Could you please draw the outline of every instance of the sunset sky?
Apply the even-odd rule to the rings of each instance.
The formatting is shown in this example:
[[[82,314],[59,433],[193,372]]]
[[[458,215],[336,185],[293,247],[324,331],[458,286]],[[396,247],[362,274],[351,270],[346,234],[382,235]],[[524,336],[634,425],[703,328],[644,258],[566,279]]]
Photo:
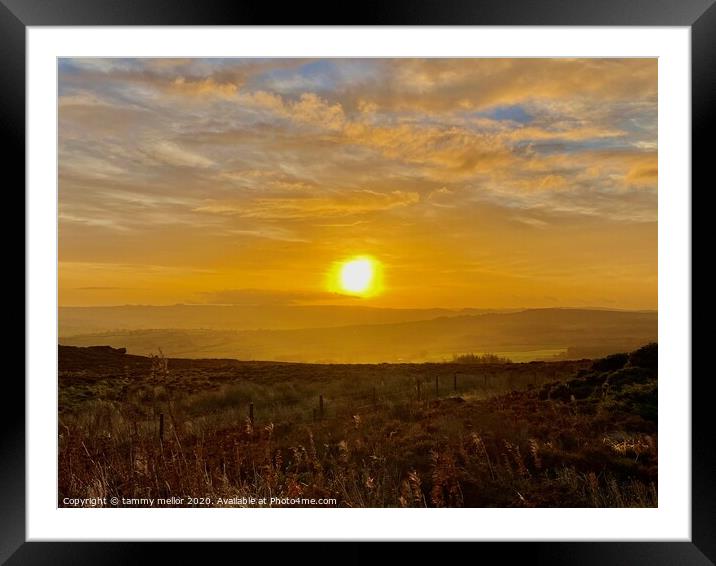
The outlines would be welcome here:
[[[391,307],[530,307],[585,306],[650,309],[657,307],[657,59],[60,59],[59,68],[59,305],[214,303],[253,304],[337,304]],[[337,264],[355,256],[371,256],[381,268],[381,289],[362,298],[343,295],[326,283]]]

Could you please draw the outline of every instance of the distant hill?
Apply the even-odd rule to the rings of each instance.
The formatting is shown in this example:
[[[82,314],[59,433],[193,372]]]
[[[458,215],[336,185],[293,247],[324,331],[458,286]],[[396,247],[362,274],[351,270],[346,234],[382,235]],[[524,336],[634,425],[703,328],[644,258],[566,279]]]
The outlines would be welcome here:
[[[263,360],[348,363],[412,362],[448,360],[455,354],[489,352],[507,356],[517,361],[555,357],[563,359],[589,351],[594,357],[629,350],[658,339],[656,312],[615,311],[584,309],[530,309],[516,312],[445,316],[424,320],[378,324],[363,324],[333,327],[265,330],[153,329],[87,334],[60,338],[60,344],[78,346],[105,345],[127,348],[128,353],[142,355],[156,352],[160,347],[167,356],[195,358],[234,358],[248,360]]]
[[[231,305],[192,305],[181,304],[168,306],[134,305],[95,307],[60,307],[58,315],[60,336],[123,330],[154,329],[159,328],[237,330],[319,328],[341,326],[406,322],[431,319],[443,316],[480,314],[499,311],[492,309],[397,309],[342,305],[257,305],[253,306]]]

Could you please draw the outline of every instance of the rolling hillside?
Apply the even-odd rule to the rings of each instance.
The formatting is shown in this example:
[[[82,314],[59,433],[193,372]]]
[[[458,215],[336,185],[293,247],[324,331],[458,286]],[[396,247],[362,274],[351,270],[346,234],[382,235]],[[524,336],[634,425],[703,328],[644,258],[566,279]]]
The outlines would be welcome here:
[[[657,339],[657,312],[643,312],[567,309],[532,309],[518,312],[439,317],[430,319],[396,323],[351,325],[335,327],[260,330],[158,329],[129,330],[68,336],[60,339],[60,344],[77,346],[104,345],[127,348],[129,353],[143,355],[162,349],[166,355],[180,357],[223,357],[244,359],[312,362],[356,362],[363,363],[439,361],[463,352],[489,352],[505,354],[518,361],[556,357],[584,357],[585,353],[598,355],[627,350]]]

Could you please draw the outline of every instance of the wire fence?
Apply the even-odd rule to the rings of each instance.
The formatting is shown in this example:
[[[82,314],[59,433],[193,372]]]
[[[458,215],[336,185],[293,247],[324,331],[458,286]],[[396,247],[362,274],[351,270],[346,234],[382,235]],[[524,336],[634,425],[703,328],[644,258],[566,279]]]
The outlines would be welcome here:
[[[534,371],[520,371],[506,372],[487,371],[479,373],[464,373],[456,372],[450,375],[436,375],[404,376],[386,380],[376,380],[339,392],[329,384],[319,383],[313,384],[311,392],[293,398],[289,401],[272,399],[270,395],[264,397],[261,393],[270,393],[271,384],[261,385],[257,395],[243,394],[230,404],[222,403],[222,409],[241,414],[253,424],[259,425],[282,420],[289,420],[293,423],[328,423],[370,413],[405,407],[412,408],[426,407],[436,401],[465,396],[483,398],[502,394],[518,389],[536,388],[563,377],[555,373]],[[217,399],[231,391],[232,384],[228,383],[224,389],[212,393]]]
[[[106,403],[108,412],[135,429],[151,431],[160,438],[189,422],[201,427],[248,422],[256,426],[281,423],[302,424],[344,421],[372,413],[392,411],[403,414],[426,408],[435,402],[451,398],[487,398],[519,389],[536,388],[574,375],[579,365],[575,363],[509,364],[480,367],[472,366],[461,372],[438,364],[423,367],[386,368],[384,372],[362,373],[360,369],[350,373],[323,374],[295,376],[291,373],[279,375],[248,376],[239,372],[219,373],[208,379],[212,388],[194,390],[185,386],[192,381],[185,368],[173,370],[160,358],[145,379],[138,379],[125,387],[123,393]],[[102,429],[101,421],[83,415],[81,410],[76,413],[88,429]],[[102,404],[101,393],[94,396]],[[77,424],[78,419],[70,417]]]

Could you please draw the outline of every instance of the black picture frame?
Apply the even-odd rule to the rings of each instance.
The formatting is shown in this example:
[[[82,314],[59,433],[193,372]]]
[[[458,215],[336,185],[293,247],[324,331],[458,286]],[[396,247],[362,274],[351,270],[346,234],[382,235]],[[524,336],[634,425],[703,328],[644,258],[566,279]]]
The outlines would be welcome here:
[[[466,0],[369,2],[356,5],[353,12],[336,3],[331,6],[299,4],[276,6],[269,3],[243,2],[148,0],[0,0],[0,121],[5,149],[6,188],[13,190],[25,181],[25,35],[27,26],[128,25],[452,25],[675,26],[690,26],[692,35],[692,184],[706,184],[708,163],[712,159],[707,138],[715,126],[712,108],[716,95],[716,0],[539,0],[508,0],[472,1]],[[716,469],[708,379],[708,375],[692,381],[692,537],[690,542],[484,543],[479,550],[481,561],[486,552],[504,561],[521,560],[551,564],[713,564],[716,559],[716,492],[712,475]],[[194,545],[52,542],[25,542],[25,409],[19,402],[25,395],[24,385],[16,375],[6,375],[3,392],[7,405],[15,405],[15,413],[6,408],[0,411],[1,426],[0,495],[0,560],[9,564],[84,563],[125,564],[150,558],[149,547],[161,553],[163,561],[185,563],[210,560],[215,552],[225,552],[227,545]],[[300,556],[361,563],[382,550],[370,543],[353,543],[342,549],[301,547]],[[423,558],[430,557],[423,546],[418,550]],[[243,549],[231,562],[246,556]],[[676,379],[691,379],[691,376],[669,376]],[[276,559],[278,551],[271,549],[270,555]],[[295,554],[295,549],[279,551]]]

